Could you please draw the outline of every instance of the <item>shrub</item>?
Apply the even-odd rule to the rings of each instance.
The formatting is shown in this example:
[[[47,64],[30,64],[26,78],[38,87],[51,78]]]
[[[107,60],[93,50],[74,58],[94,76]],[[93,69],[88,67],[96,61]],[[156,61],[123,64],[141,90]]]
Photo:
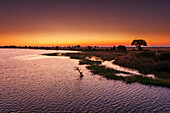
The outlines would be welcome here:
[[[116,46],[113,46],[114,47],[110,49],[113,51],[116,51]]]
[[[164,61],[166,60],[170,61],[170,52],[164,52],[166,53],[161,53],[160,55],[160,59]]]
[[[126,47],[123,45],[124,46],[119,45],[117,48],[118,51],[126,51]]]

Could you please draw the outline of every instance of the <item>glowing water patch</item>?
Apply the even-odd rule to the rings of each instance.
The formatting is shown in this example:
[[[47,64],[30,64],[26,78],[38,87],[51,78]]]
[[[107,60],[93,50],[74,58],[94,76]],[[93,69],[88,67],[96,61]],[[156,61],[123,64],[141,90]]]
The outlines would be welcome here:
[[[62,56],[50,56],[40,55],[34,54],[36,55],[31,55],[19,56],[15,57],[15,59],[22,60],[34,60],[41,59],[54,58],[68,58],[70,57]]]
[[[91,57],[86,57],[86,59],[93,61],[102,61],[102,64],[100,65],[103,65],[107,67],[107,68],[111,68],[116,70],[129,73],[130,74],[120,73],[116,73],[117,76],[125,76],[123,77],[127,76],[140,75],[149,77],[154,78],[155,78],[154,74],[149,74],[145,75],[141,73],[137,70],[125,67],[121,66],[118,65],[113,63],[115,60],[109,61],[104,61],[102,60],[98,57],[93,56]]]

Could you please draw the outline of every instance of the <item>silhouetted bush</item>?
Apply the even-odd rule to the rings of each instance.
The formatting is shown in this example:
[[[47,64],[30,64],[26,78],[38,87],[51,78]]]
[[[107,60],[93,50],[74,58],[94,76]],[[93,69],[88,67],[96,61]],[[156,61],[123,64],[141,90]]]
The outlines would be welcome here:
[[[112,51],[116,51],[116,47],[114,45],[111,49]]]
[[[78,45],[74,47],[80,48],[82,46]]]
[[[92,46],[88,46],[88,49],[91,50],[92,48]]]
[[[60,48],[57,46],[54,48],[57,50]]]
[[[118,51],[124,51],[125,52],[126,51],[126,47],[121,45],[120,44],[117,48]]]

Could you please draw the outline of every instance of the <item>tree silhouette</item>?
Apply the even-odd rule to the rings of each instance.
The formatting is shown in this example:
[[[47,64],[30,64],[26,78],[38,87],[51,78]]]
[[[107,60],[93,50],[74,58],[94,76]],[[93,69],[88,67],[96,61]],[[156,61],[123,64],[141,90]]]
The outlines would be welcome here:
[[[141,46],[144,45],[142,46],[147,46],[147,44],[145,40],[140,39],[138,40],[133,40],[133,42],[131,43],[132,47],[134,45],[139,48],[138,49],[140,52],[142,50]]]
[[[88,46],[88,49],[91,50],[92,48],[92,46]]]
[[[119,45],[117,48],[118,51],[122,51],[126,52],[126,47],[123,45]]]
[[[80,48],[80,45],[77,45],[77,48]]]
[[[113,46],[114,47],[110,49],[113,51],[116,51],[116,46]]]
[[[54,48],[57,50],[60,48],[57,46]]]

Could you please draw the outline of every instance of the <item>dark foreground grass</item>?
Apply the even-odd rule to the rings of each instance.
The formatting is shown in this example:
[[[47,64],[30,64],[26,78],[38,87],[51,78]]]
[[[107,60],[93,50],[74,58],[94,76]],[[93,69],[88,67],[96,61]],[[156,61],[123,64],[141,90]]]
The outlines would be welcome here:
[[[147,73],[152,73],[157,77],[159,78],[170,79],[170,52],[160,52],[162,53],[151,51],[142,51],[137,53],[135,52],[130,52],[126,55],[125,55],[118,57],[114,63],[122,66],[131,68],[139,70],[140,73],[149,74]]]
[[[170,80],[162,79],[155,79],[147,77],[140,75],[129,76],[125,77],[121,76],[117,76],[114,74],[120,72],[113,69],[107,68],[105,66],[93,65],[89,65],[91,66],[87,66],[87,69],[91,70],[92,73],[104,76],[105,77],[108,79],[121,80],[126,82],[127,83],[133,83],[135,82],[147,85],[151,85],[160,86],[169,87],[170,89]]]
[[[90,57],[90,56],[83,54],[79,53],[46,53],[48,54],[44,54],[42,55],[53,56],[68,56],[73,59],[77,59],[80,60],[79,63],[80,65],[87,64],[86,68],[90,70],[93,74],[97,74],[104,77],[108,79],[120,80],[125,82],[128,83],[135,83],[135,82],[147,85],[161,86],[170,88],[170,79],[157,78],[155,79],[147,77],[141,75],[127,76],[129,77],[117,76],[114,74],[119,73],[125,73],[127,72],[123,72],[108,68],[104,67],[106,66],[101,66],[101,61],[93,61],[86,59],[87,56]]]

